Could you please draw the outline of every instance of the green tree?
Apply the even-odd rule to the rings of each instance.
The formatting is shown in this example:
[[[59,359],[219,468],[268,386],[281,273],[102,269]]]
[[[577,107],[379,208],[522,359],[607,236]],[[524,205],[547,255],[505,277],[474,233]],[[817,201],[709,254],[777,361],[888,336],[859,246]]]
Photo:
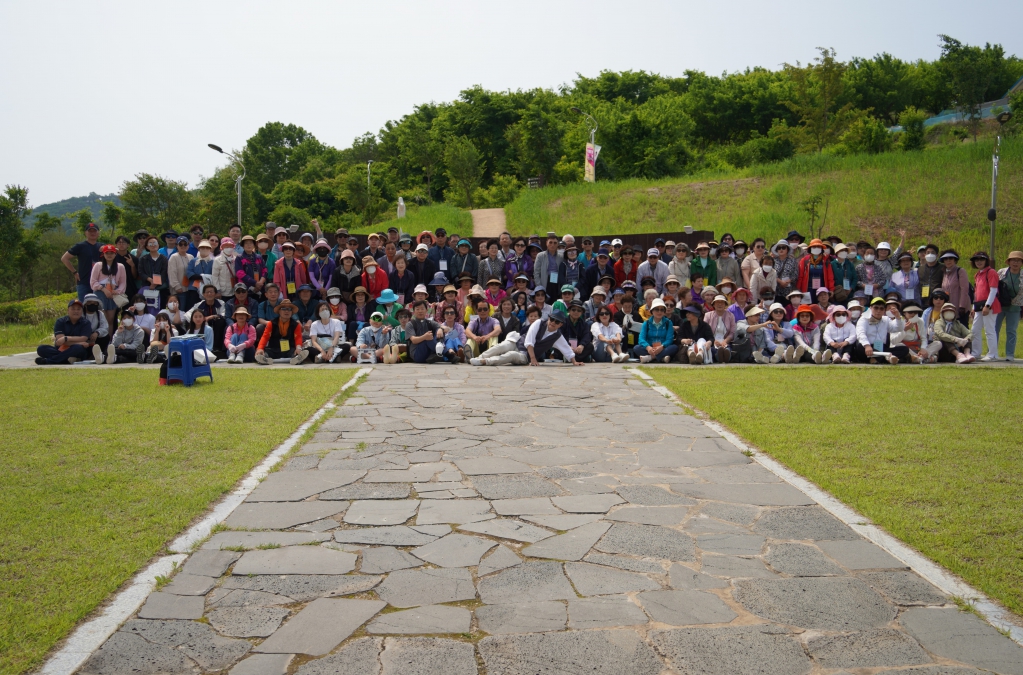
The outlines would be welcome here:
[[[891,135],[883,121],[868,115],[865,110],[861,115],[851,123],[842,137],[842,142],[848,150],[853,152],[875,154],[885,152],[891,149],[892,145]]]
[[[22,245],[25,234],[24,227],[24,219],[30,212],[27,204],[28,192],[27,188],[15,185],[7,185],[3,194],[0,198],[0,250],[7,252],[0,257],[0,285],[9,290],[16,286],[23,267],[23,250]]]
[[[121,186],[122,220],[124,231],[132,231],[143,229],[157,233],[196,222],[201,204],[197,195],[188,190],[186,184],[150,174],[143,173],[136,175],[134,180],[127,181]]]
[[[980,126],[981,108],[993,79],[992,62],[994,56],[990,52],[990,44],[987,53],[978,47],[965,45],[955,38],[943,34],[939,36],[942,52],[939,62],[950,84],[953,102],[957,110],[966,121],[976,143]]]
[[[123,219],[123,210],[113,201],[102,202],[103,206],[101,217],[102,222],[110,229],[111,236],[116,234]]]
[[[86,207],[77,211],[65,214],[64,218],[71,222],[73,229],[84,234],[88,225],[94,222],[94,216],[91,210]]]
[[[471,209],[473,208],[473,192],[481,183],[483,176],[480,153],[472,142],[467,138],[463,136],[449,139],[445,154],[445,163],[447,167],[447,175],[451,183],[458,192],[460,203]]]
[[[40,212],[35,215],[33,229],[40,233],[45,233],[62,230],[63,226],[63,220],[46,212]]]
[[[565,153],[563,140],[565,134],[564,109],[558,109],[556,97],[552,94],[537,98],[525,109],[519,121],[507,129],[506,135],[516,151],[519,168],[519,176],[523,178],[539,175],[545,176],[546,182],[554,182],[554,167]]]
[[[246,181],[252,181],[263,193],[270,193],[278,182],[293,177],[304,164],[303,160],[322,151],[322,146],[308,131],[296,125],[271,122],[260,128],[247,142],[242,156],[247,172]]]
[[[851,120],[849,114],[853,107],[852,103],[840,104],[844,91],[843,75],[847,66],[836,59],[835,50],[819,47],[820,56],[814,59],[814,64],[805,66],[785,64],[784,69],[791,79],[793,87],[793,98],[784,102],[799,118],[797,145],[820,152],[827,146],[836,142]]]
[[[903,111],[899,118],[899,123],[903,128],[903,135],[901,141],[901,146],[903,150],[922,150],[925,145],[924,122],[927,118],[927,114],[913,107],[909,107]]]
[[[914,92],[919,85],[915,70],[907,63],[887,53],[882,53],[870,59],[856,58],[851,59],[845,73],[846,86],[848,98],[859,108],[870,109],[871,114],[890,126],[897,122],[899,114],[908,106],[912,104]]]

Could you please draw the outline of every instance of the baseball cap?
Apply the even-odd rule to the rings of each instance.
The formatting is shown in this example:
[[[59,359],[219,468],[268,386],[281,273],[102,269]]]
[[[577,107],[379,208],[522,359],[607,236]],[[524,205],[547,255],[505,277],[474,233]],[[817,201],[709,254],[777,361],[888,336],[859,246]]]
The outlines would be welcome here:
[[[647,257],[657,257],[661,254],[660,253],[657,248],[651,248],[647,250]],[[661,241],[663,244],[663,240],[658,240]]]
[[[421,251],[429,251],[429,247],[424,243],[419,243],[416,248],[416,252]]]
[[[615,238],[611,243],[612,246],[622,246],[623,243],[621,239],[617,238]]]

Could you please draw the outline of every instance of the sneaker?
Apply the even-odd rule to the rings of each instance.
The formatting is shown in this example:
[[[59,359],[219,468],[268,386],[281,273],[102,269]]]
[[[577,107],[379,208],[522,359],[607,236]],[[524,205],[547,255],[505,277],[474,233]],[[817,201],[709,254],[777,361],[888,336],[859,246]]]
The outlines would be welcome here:
[[[93,356],[96,364],[100,365],[104,363],[104,355],[101,347],[97,344],[95,344],[92,349]]]
[[[826,349],[823,353],[822,360],[825,363],[831,362],[833,359],[833,353],[830,349]]]
[[[669,356],[665,356],[661,359],[663,363],[668,364],[671,362],[671,357]]]
[[[726,364],[730,361],[731,353],[729,349],[725,348],[720,348],[717,353],[717,356],[719,363]]]
[[[464,351],[463,347],[459,347],[457,351],[457,359],[454,363],[464,363],[465,361]]]
[[[785,348],[784,359],[787,364],[791,364],[795,363],[795,357],[794,359],[795,349],[792,345]]]
[[[694,350],[693,350],[688,353],[688,358],[690,365],[698,365],[702,363],[704,358]]]
[[[1004,358],[1008,362],[1014,362],[1014,356],[1008,356]]]
[[[314,363],[319,364],[323,363],[323,356],[320,352],[315,356],[314,361]]]
[[[48,362],[43,358],[41,357],[36,357],[35,360],[35,364],[38,365],[44,365]]]
[[[992,355],[988,355],[983,357],[979,360],[982,362],[991,362],[997,360],[996,357],[990,356]]]
[[[765,364],[769,363],[768,359],[758,350],[753,353],[753,358],[756,363],[761,364]]]
[[[645,364],[651,362],[652,358],[651,356],[647,355],[644,355],[640,356],[639,361],[641,364]]]
[[[427,364],[432,364],[437,363],[440,359],[439,355],[434,354],[430,354],[427,358],[425,362]]]
[[[812,359],[814,363],[819,365],[823,363],[823,352],[817,351],[812,355]]]
[[[478,366],[485,365],[485,360],[481,358],[472,358],[469,360],[469,364],[473,366]]]
[[[159,351],[159,347],[155,346],[151,346],[146,354],[145,358],[145,362],[151,364],[155,361],[158,355]]]
[[[887,360],[889,364],[893,365],[897,365],[899,362],[898,356],[890,355]]]
[[[145,362],[146,353],[143,347],[139,347],[137,351],[137,363],[140,364],[146,363]]]
[[[270,365],[270,361],[263,352],[257,352],[255,355],[255,360],[258,364],[265,365]]]
[[[845,364],[850,364],[851,362],[851,355],[848,353],[846,353],[842,355],[842,362]]]
[[[105,362],[108,364],[115,364],[117,361],[117,357],[115,348],[111,343],[107,349],[107,356]]]
[[[780,352],[776,350],[776,353],[767,361],[771,364],[776,364],[781,362],[784,358],[784,351],[782,348]]]
[[[80,359],[75,357],[69,357],[67,361],[68,364],[74,364],[80,361]]]
[[[802,346],[795,347],[793,363],[799,363],[806,352],[806,348]]]
[[[842,362],[842,357],[839,353],[835,352],[832,356],[831,360],[833,364],[838,364]]]
[[[967,354],[965,363],[970,364],[970,363],[974,363],[976,361],[976,357],[972,355],[968,355]]]
[[[298,365],[304,362],[308,355],[308,350],[303,349],[296,353],[296,355],[288,362],[292,365]]]
[[[776,350],[775,348],[774,356],[778,357],[778,361],[784,360],[785,350],[785,345],[781,344],[776,346]]]

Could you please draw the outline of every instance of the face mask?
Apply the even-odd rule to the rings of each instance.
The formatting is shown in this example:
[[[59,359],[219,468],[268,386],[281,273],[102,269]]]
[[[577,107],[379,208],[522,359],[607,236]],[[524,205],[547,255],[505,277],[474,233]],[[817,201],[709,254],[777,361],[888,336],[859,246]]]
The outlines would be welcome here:
[[[134,324],[134,320],[131,318],[126,318],[122,320],[122,325],[127,328],[131,328]]]
[[[934,263],[937,259],[937,255],[935,254],[928,254],[924,256],[927,263]]]
[[[712,255],[716,255],[718,250],[716,247],[710,249],[710,254]]]
[[[222,248],[222,253],[226,256],[224,257],[230,258],[234,257],[235,253],[235,249],[233,248],[227,247],[229,248]]]
[[[146,304],[144,303],[137,303],[134,305],[136,312],[141,312],[145,310],[146,308]]]
[[[855,320],[856,320],[861,317],[862,312],[859,310],[851,310],[850,313],[851,317]]]
[[[766,275],[773,269],[773,265],[762,265],[761,268],[762,269],[764,274]]]
[[[956,318],[956,314],[952,312],[944,312],[942,315],[945,320],[948,321],[952,321]]]
[[[94,314],[98,311],[98,306],[94,305],[90,305],[85,307],[85,309],[86,313],[90,314]]]
[[[845,251],[837,253],[837,256],[839,260],[843,260],[843,261],[847,259],[848,255]]]
[[[812,255],[817,256],[821,254],[823,250],[819,247],[814,247],[809,250],[810,251]]]
[[[172,311],[176,311],[178,307],[177,303],[172,302],[167,305],[168,310]]]
[[[211,250],[206,248],[202,248],[199,253],[201,258],[206,258],[210,257],[211,254]]]
[[[319,313],[320,318],[324,321],[328,320],[331,314],[329,310],[324,310]]]
[[[745,249],[740,247],[735,250],[736,255],[741,256],[745,254]]]
[[[865,255],[864,256],[864,260],[866,263],[870,263],[874,261],[875,257],[875,256],[871,254],[867,254]]]
[[[317,253],[318,257],[322,258],[326,258],[329,252],[330,251],[317,251]]]
[[[845,324],[847,320],[847,316],[841,316],[841,315],[835,317],[835,321],[837,325],[841,326]]]
[[[722,293],[726,295],[730,294],[732,290],[731,287],[726,285],[727,286],[721,286],[720,289]]]
[[[330,304],[337,306],[340,302],[340,299],[335,297],[329,299]]]

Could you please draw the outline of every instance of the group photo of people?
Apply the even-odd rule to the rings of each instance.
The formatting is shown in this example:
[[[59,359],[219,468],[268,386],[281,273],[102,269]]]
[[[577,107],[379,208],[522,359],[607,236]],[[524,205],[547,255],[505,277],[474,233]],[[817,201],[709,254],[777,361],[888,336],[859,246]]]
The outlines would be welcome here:
[[[479,366],[534,365],[548,360],[570,363],[795,364],[917,364],[1013,361],[1023,299],[1023,251],[1014,251],[996,261],[985,251],[961,252],[929,242],[908,249],[902,231],[898,243],[843,240],[836,236],[809,239],[794,230],[778,241],[736,239],[729,233],[691,245],[659,237],[646,249],[622,240],[556,234],[513,237],[507,233],[477,243],[441,228],[412,235],[395,227],[360,238],[340,228],[329,243],[316,220],[295,242],[290,231],[271,222],[255,237],[234,226],[222,238],[196,224],[186,231],[138,232],[101,245],[97,226],[90,224],[84,240],[65,252],[61,262],[75,275],[77,294],[54,327],[54,344],[38,347],[36,363],[167,363],[172,339],[201,338],[206,348],[193,354],[198,362],[319,364],[334,363],[443,363]]]

